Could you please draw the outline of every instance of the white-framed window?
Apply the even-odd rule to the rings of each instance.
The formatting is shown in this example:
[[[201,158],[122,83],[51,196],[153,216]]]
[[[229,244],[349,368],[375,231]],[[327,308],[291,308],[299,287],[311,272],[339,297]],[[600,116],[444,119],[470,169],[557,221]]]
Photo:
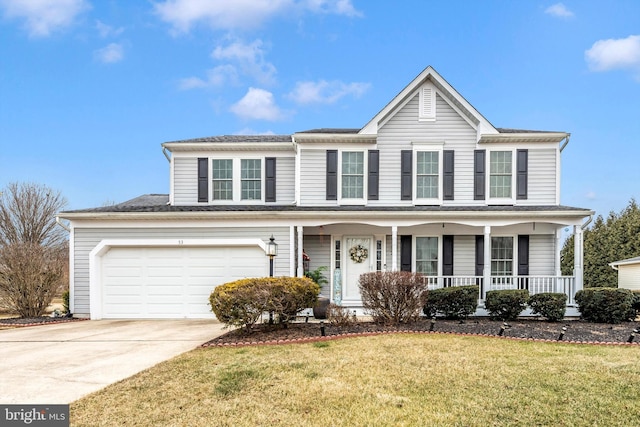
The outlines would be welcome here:
[[[491,237],[491,276],[513,276],[514,250],[514,237]]]
[[[415,269],[416,273],[428,276],[438,276],[438,262],[439,244],[438,237],[415,237]]]
[[[490,151],[489,156],[489,198],[494,199],[513,199],[513,172],[514,168],[513,163],[513,153],[510,149],[509,151]]]
[[[241,200],[261,200],[262,196],[262,159],[241,159]]]
[[[232,159],[212,159],[212,197],[214,201],[221,200],[233,200],[233,163]]]
[[[340,198],[341,202],[352,203],[352,202],[359,203],[365,201],[366,187],[366,176],[365,151],[342,151],[340,162]]]
[[[416,199],[439,199],[440,195],[440,152],[436,151],[416,151]]]
[[[218,203],[240,203],[259,202],[264,200],[263,196],[264,192],[264,179],[263,175],[264,163],[264,158],[244,158],[235,157],[231,158],[210,158],[211,176],[211,182],[210,199]]]

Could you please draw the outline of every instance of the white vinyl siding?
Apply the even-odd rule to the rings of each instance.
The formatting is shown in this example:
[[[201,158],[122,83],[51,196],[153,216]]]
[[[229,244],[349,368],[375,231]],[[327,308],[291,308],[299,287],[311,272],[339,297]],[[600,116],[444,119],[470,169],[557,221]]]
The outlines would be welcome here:
[[[281,204],[290,204],[295,201],[295,157],[278,157],[276,163],[276,203]]]
[[[89,253],[104,239],[174,239],[239,238],[259,238],[266,240],[272,233],[278,244],[278,256],[274,259],[275,276],[289,275],[289,227],[283,227],[255,228],[248,224],[244,226],[221,228],[201,228],[197,227],[189,228],[74,228],[74,304],[75,302],[74,313],[80,316],[89,314]]]
[[[534,276],[538,275],[545,276],[550,276],[555,275],[555,237],[552,235],[544,235],[530,235],[529,250],[529,275]]]
[[[320,267],[325,266],[327,269],[322,272],[329,283],[324,285],[321,289],[321,295],[324,296],[329,297],[330,293],[331,271],[330,273],[331,263],[331,252],[332,238],[328,235],[321,236],[317,235],[304,235],[303,247],[305,251],[310,258],[309,265],[309,269],[312,271]]]
[[[621,265],[619,266],[618,275],[618,287],[633,290],[640,290],[640,263],[635,263],[637,264]]]
[[[455,276],[475,276],[475,236],[459,235],[454,236],[454,266],[453,268]]]
[[[455,175],[454,200],[442,202],[447,205],[457,205],[484,204],[484,201],[473,201],[473,150],[477,148],[476,140],[477,136],[476,130],[464,119],[439,95],[435,95],[435,103],[437,111],[437,121],[417,121],[419,106],[419,96],[417,90],[412,99],[390,117],[379,129],[377,140],[377,147],[380,151],[379,173],[380,177],[379,190],[379,201],[367,201],[367,205],[377,205],[410,206],[414,202],[410,200],[400,200],[401,176],[401,150],[414,150],[416,141],[436,141],[442,144],[441,150],[455,150]]]
[[[553,205],[557,203],[558,182],[559,178],[557,168],[557,159],[558,151],[554,148],[546,148],[542,149],[528,149],[528,195],[527,200],[518,200],[516,204],[523,205]]]
[[[311,205],[318,206],[337,205],[337,200],[326,200],[326,150],[320,149],[302,149],[299,151],[300,161],[300,205]]]
[[[197,204],[198,196],[197,173],[197,158],[193,157],[176,157],[173,159],[174,165],[174,204],[179,205],[193,205]]]

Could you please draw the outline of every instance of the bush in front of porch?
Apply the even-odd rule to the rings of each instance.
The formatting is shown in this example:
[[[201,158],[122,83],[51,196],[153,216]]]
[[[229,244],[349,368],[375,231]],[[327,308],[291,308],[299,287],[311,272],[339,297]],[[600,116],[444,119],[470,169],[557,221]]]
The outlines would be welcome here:
[[[509,290],[498,290],[488,291],[486,294],[485,307],[492,319],[497,319],[505,321],[514,320],[526,309],[529,298],[529,291],[522,289],[511,289]]]
[[[443,288],[428,291],[423,311],[426,316],[432,318],[441,315],[448,319],[466,318],[475,313],[478,304],[479,286],[472,285],[470,286],[459,286]]]
[[[575,297],[582,318],[590,322],[605,323],[620,323],[625,321],[634,320],[636,316],[636,310],[634,306],[636,299],[632,291],[627,289],[602,287],[600,288],[589,288],[578,291]]]
[[[385,272],[375,272],[362,274],[359,278],[358,284],[362,300],[363,307],[368,314],[372,316],[373,321],[390,324],[396,324],[414,322],[420,318],[420,313],[424,305],[427,292],[427,284],[420,275],[414,273],[399,271],[387,271]]]
[[[548,321],[553,322],[559,321],[563,319],[566,311],[566,307],[567,295],[563,293],[539,293],[539,294],[530,295],[528,303],[534,315],[540,315],[546,318]]]

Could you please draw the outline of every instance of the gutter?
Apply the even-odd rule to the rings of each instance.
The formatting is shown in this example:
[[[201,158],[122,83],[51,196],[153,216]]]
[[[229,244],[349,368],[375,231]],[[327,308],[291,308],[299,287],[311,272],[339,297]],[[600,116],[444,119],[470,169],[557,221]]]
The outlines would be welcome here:
[[[56,216],[56,222],[57,224],[68,232],[71,232],[71,229],[65,224],[60,221],[60,217],[58,216]]]

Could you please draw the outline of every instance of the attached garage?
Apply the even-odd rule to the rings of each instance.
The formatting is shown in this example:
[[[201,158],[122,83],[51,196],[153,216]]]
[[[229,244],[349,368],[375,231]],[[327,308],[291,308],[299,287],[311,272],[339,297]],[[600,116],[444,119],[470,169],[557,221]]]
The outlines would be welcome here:
[[[142,318],[150,319],[171,318],[215,318],[208,304],[208,297],[216,286],[231,281],[247,277],[262,277],[268,274],[268,260],[265,255],[262,242],[257,240],[228,242],[190,242],[181,240],[178,245],[167,245],[160,241],[144,245],[133,242],[114,241],[101,244],[92,255],[94,276],[91,281],[91,311],[93,319]]]
[[[640,290],[640,257],[631,258],[608,264],[613,268],[618,271],[618,287],[633,290]]]

